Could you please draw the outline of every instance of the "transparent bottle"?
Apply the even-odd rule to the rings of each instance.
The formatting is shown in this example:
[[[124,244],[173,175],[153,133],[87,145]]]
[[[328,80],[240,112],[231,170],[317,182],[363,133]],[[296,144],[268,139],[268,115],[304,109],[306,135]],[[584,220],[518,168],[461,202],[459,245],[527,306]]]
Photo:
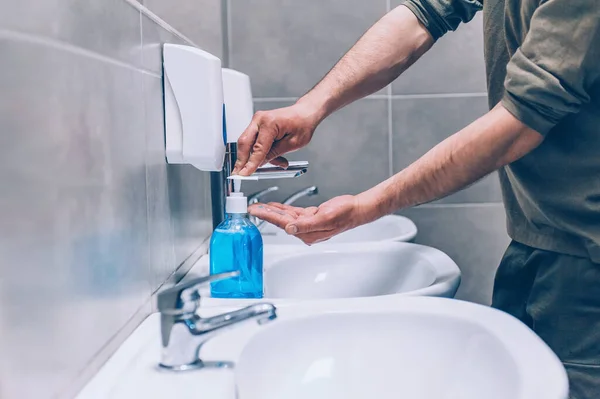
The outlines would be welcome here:
[[[261,235],[258,229],[250,220],[247,213],[247,200],[242,193],[232,193],[226,200],[226,219],[214,230],[210,243],[210,274],[216,274],[233,271],[239,271],[240,276],[211,283],[211,296],[218,298],[263,298],[263,244]]]

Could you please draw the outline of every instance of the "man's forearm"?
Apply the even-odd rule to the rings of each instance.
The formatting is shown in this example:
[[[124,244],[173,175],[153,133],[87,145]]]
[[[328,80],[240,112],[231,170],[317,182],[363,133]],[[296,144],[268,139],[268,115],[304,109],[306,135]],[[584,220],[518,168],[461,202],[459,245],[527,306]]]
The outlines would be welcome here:
[[[308,93],[297,102],[307,104],[318,113],[318,118],[322,120],[332,113],[358,99],[371,94],[384,87],[395,79],[432,46],[434,40],[409,9],[400,5],[385,16],[366,32],[363,36],[319,83]]]
[[[397,210],[429,202],[449,195],[473,183],[493,171],[522,157],[540,144],[543,138],[540,134],[524,125],[500,105],[487,114],[459,132],[445,140],[407,168],[375,187],[359,195],[358,202],[366,223]]]

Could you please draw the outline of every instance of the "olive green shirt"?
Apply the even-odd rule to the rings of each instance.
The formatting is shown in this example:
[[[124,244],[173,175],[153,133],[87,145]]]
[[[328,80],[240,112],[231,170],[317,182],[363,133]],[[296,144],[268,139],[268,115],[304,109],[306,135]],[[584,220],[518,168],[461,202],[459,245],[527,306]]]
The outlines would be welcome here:
[[[508,232],[512,239],[535,248],[589,258],[600,264],[600,0],[408,0],[405,4],[417,17],[436,40],[447,32],[456,29],[460,23],[470,21],[479,10],[484,9],[485,54],[490,108],[500,102],[515,117],[544,136],[544,140],[540,146],[522,158],[499,171],[507,217]]]

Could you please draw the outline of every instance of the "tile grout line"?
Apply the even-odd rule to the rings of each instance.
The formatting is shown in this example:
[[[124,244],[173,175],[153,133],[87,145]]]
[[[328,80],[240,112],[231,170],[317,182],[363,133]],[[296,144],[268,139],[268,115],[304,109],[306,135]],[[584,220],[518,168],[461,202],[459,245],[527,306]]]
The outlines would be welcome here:
[[[227,49],[228,67],[233,69],[232,54],[233,56],[232,45],[232,19],[231,15],[232,9],[232,4],[231,0],[225,0],[227,10],[226,11],[226,19],[227,41]]]
[[[253,100],[255,102],[293,102],[297,101],[300,97],[254,97]],[[358,100],[356,101],[365,100],[388,100],[389,96],[388,94],[377,94],[375,95],[371,95]]]
[[[389,177],[392,177],[394,175],[393,156],[393,110],[392,89],[390,83],[387,88],[388,100],[387,98],[388,118],[388,145],[389,167]]]
[[[440,94],[422,94],[400,95],[394,95],[390,93],[384,94],[374,94],[363,98],[363,100],[380,100],[385,99],[398,100],[421,99],[431,99],[454,98],[471,98],[486,97],[488,93],[462,93]],[[253,101],[258,103],[263,102],[290,102],[295,101],[300,97],[254,97]],[[387,90],[391,92],[391,86],[390,84]]]
[[[422,94],[410,94],[392,95],[392,99],[397,99],[401,100],[406,99],[430,99],[453,98],[457,98],[480,97],[487,97],[487,93],[483,92],[478,92],[474,93],[444,93]]]
[[[146,100],[147,86],[145,79],[141,79],[141,90],[143,110],[144,149],[145,179],[146,201],[146,241],[148,248],[152,247],[150,236],[150,232],[151,226],[150,219],[149,176],[149,154],[148,135],[149,131],[148,120],[148,105]],[[153,285],[153,261],[151,260],[147,262],[147,271],[149,290],[149,297],[152,297]],[[140,10],[140,37],[141,49],[144,45],[143,32],[143,16]],[[143,66],[144,64],[144,51],[141,51],[141,60]]]
[[[100,61],[116,66],[142,73],[148,75],[158,78],[162,77],[154,72],[153,72],[101,54],[87,49],[76,46],[72,44],[48,38],[26,33],[0,29],[0,39],[6,38],[24,42],[27,43],[45,46]]]
[[[227,20],[228,8],[227,0],[219,0],[220,8],[220,29],[221,37],[222,63],[222,67],[229,68],[230,64],[229,53],[229,41],[227,25],[228,26]]]
[[[477,207],[486,208],[501,207],[504,205],[503,202],[474,202],[472,203],[466,202],[464,203],[433,203],[425,204],[409,208],[407,209],[428,209],[451,208],[460,208]]]
[[[272,102],[294,102],[298,100],[298,97],[261,97],[263,98],[258,97],[254,97],[252,101],[257,103]]]
[[[394,170],[393,137],[393,102],[392,95],[393,97],[392,83],[394,82],[390,82],[386,89],[387,104],[388,114],[388,158],[388,172],[390,179],[394,174]],[[391,11],[391,0],[386,0],[386,14]]]
[[[123,0],[138,10],[144,15],[152,20],[164,29],[177,36],[195,47],[200,47],[186,36],[180,32],[146,7],[135,0]]]
[[[139,21],[139,30],[140,48],[143,51],[140,51],[140,66],[141,64],[143,68],[145,64],[144,61],[145,61],[144,57],[144,53],[143,49],[144,49],[143,28],[143,17],[142,13],[138,9]]]

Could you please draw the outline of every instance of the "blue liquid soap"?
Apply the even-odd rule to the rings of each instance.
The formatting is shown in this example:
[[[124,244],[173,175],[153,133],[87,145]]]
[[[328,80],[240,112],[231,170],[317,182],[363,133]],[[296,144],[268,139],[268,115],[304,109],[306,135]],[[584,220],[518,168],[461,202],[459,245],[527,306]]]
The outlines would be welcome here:
[[[233,193],[226,199],[226,219],[214,230],[210,243],[210,274],[216,274],[234,271],[239,271],[240,276],[219,281],[211,282],[211,296],[218,298],[263,298],[263,244],[261,235],[258,229],[249,219],[247,213],[247,200],[242,193]]]

